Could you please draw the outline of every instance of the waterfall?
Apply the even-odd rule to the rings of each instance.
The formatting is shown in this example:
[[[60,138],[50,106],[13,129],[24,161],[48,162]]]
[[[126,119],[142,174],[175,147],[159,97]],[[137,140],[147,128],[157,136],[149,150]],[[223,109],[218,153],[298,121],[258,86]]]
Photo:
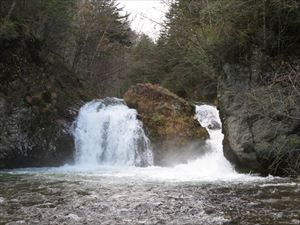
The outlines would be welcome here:
[[[202,176],[207,177],[212,176],[216,178],[233,177],[237,175],[233,167],[228,160],[224,157],[223,152],[223,140],[224,136],[222,132],[222,124],[219,116],[219,112],[215,106],[205,105],[196,105],[196,117],[201,125],[206,128],[210,136],[210,138],[207,142],[208,147],[210,151],[200,158],[193,162],[190,162],[190,166],[198,171]]]
[[[75,165],[66,165],[61,167],[55,168],[34,169],[30,168],[24,172],[34,172],[38,171],[55,173],[66,172],[85,174],[84,177],[105,177],[111,182],[113,182],[131,179],[139,182],[147,180],[155,181],[186,182],[199,182],[236,181],[240,182],[255,181],[265,179],[250,175],[237,173],[232,165],[226,159],[223,154],[223,142],[222,126],[217,108],[213,106],[205,105],[196,106],[195,117],[202,126],[206,128],[211,137],[206,141],[206,153],[198,158],[193,158],[185,164],[180,164],[173,167],[165,167],[153,166],[153,155],[151,150],[149,141],[144,132],[142,123],[137,118],[137,111],[127,107],[123,100],[115,98],[105,98],[105,99],[92,101],[84,105],[80,110],[77,118],[73,125],[73,131],[75,142],[76,151],[75,158]]]
[[[141,176],[150,179],[156,179],[166,181],[184,182],[189,181],[216,181],[220,180],[224,181],[245,180],[252,178],[250,176],[239,174],[235,171],[232,165],[226,159],[223,154],[223,147],[222,143],[223,139],[223,135],[221,129],[222,125],[219,117],[219,113],[216,107],[207,105],[196,106],[196,118],[202,126],[206,128],[211,138],[206,141],[207,148],[209,149],[206,154],[196,159],[191,159],[188,163],[175,166],[171,168],[156,167],[148,168],[143,171],[135,171],[135,177]]]
[[[206,146],[208,150],[206,154],[185,164],[181,164],[173,167],[153,167],[153,154],[151,150],[149,140],[146,136],[142,124],[137,118],[137,110],[128,108],[123,100],[115,98],[106,98],[102,100],[95,100],[86,104],[81,108],[77,119],[74,123],[73,129],[75,140],[76,153],[75,160],[77,168],[88,168],[98,166],[108,166],[113,174],[118,167],[130,166],[130,170],[118,172],[118,176],[127,176],[130,174],[137,177],[141,176],[143,177],[166,180],[186,181],[191,180],[229,180],[242,178],[242,175],[238,174],[230,163],[223,155],[223,147],[222,142],[224,137],[221,130],[222,126],[217,108],[213,106],[205,105],[196,106],[195,116],[201,125],[206,128],[211,138],[206,141]],[[142,167],[148,167],[144,169],[131,167],[133,166]]]
[[[221,128],[222,126],[219,116],[219,113],[216,107],[207,105],[200,105],[196,107],[195,117],[201,125],[206,128],[209,133],[210,137],[206,142],[206,146],[209,150],[204,155],[198,158],[190,160],[187,164],[180,164],[171,168],[165,168],[157,167],[152,169],[147,167],[147,171],[143,171],[143,176],[154,179],[174,181],[178,182],[187,181],[212,181],[223,180],[227,181],[234,180],[244,180],[249,178],[244,175],[237,173],[232,166],[229,161],[227,161],[223,154],[223,144],[222,146],[223,136]],[[137,172],[138,175],[141,172]]]
[[[99,165],[112,166],[148,166],[153,164],[153,157],[148,138],[146,136],[141,123],[137,118],[137,114],[136,110],[128,108],[123,100],[115,98],[106,98],[103,100],[94,100],[84,105],[80,110],[79,115],[73,126],[73,131],[75,139],[75,144],[76,152],[75,161],[77,165],[88,166],[95,166]]]

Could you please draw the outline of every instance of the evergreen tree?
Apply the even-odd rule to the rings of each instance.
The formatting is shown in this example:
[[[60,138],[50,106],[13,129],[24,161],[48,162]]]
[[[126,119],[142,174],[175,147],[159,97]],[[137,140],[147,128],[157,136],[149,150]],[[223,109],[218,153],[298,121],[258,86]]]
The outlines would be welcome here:
[[[289,57],[299,57],[300,53],[300,2],[297,0],[267,0],[263,1],[251,0],[244,1],[240,0],[179,0],[172,3],[159,39],[153,48],[155,53],[152,59],[147,64],[151,69],[153,77],[157,78],[148,81],[160,83],[165,86],[184,97],[193,97],[198,86],[216,88],[216,83],[217,75],[222,73],[223,66],[227,63],[236,64],[257,64],[262,68],[268,67],[272,61],[276,60],[285,59]],[[141,76],[149,77],[146,72],[138,71]],[[151,71],[148,67],[144,71]]]

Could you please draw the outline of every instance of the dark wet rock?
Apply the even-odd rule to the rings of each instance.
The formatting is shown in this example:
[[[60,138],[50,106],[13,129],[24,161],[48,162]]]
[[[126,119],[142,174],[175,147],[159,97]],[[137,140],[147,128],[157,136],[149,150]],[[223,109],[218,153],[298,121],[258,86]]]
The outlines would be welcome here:
[[[240,169],[247,172],[251,171],[266,174],[270,173],[278,175],[293,175],[300,172],[300,165],[297,159],[300,157],[300,110],[299,112],[300,99],[300,95],[290,95],[290,86],[285,87],[279,85],[265,86],[259,84],[259,75],[256,69],[238,66],[227,65],[224,68],[224,76],[220,78],[219,101],[219,105],[225,138],[223,142],[224,146],[224,155]]]
[[[203,128],[195,118],[195,106],[194,106],[161,86],[149,84],[138,84],[132,87],[124,94],[124,99],[128,106],[137,109],[140,119],[148,130],[151,143],[153,147],[155,163],[159,165],[170,165],[168,164],[183,162],[205,152],[204,145],[203,147],[204,141],[208,138],[208,134],[205,128]]]
[[[126,104],[124,100],[122,99],[120,99],[112,97],[107,97],[101,100],[97,100],[100,101],[101,101],[102,104],[106,106],[118,105],[122,104]]]
[[[217,130],[221,129],[221,124],[219,122],[215,121],[211,121],[211,122],[208,126],[209,129],[213,130]]]
[[[103,108],[107,106],[111,106],[123,104],[126,105],[125,101],[124,100],[112,97],[107,97],[103,99],[96,99],[91,102],[91,103],[96,102],[96,103],[100,103],[98,107],[97,106],[97,111],[99,111]]]

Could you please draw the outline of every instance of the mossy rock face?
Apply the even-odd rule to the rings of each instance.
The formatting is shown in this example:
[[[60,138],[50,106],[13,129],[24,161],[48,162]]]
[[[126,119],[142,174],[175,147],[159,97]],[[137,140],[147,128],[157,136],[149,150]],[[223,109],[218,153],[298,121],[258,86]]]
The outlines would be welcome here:
[[[138,84],[132,87],[124,94],[124,99],[128,106],[134,108],[138,111],[139,117],[147,129],[153,147],[156,164],[165,165],[176,163],[183,162],[197,154],[202,154],[205,150],[203,145],[205,140],[209,137],[205,128],[203,128],[195,118],[195,106],[189,103],[168,90],[158,85],[146,84]]]

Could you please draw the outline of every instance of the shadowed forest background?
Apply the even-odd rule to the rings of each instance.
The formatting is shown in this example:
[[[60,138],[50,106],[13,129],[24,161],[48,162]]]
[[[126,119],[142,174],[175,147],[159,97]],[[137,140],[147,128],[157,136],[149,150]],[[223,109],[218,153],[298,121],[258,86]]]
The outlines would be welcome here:
[[[145,35],[138,36],[130,28],[128,16],[122,16],[116,2],[110,0],[92,1],[81,1],[71,0],[63,1],[53,0],[45,1],[7,0],[1,2],[1,43],[4,49],[15,40],[23,41],[24,48],[29,41],[32,46],[31,51],[39,50],[42,55],[43,59],[55,58],[61,61],[84,80],[86,84],[100,95],[120,95],[128,84],[139,82],[146,82],[159,83],[169,88],[183,97],[192,97],[196,99],[203,96],[197,90],[204,86],[208,88],[207,96],[211,101],[213,97],[212,89],[216,89],[216,80],[225,63],[256,64],[263,72],[268,71],[274,75],[261,76],[261,81],[266,84],[272,82],[283,82],[284,77],[280,76],[280,70],[286,67],[291,70],[298,68],[294,64],[299,53],[299,2],[291,0],[244,1],[234,0],[219,1],[215,0],[206,1],[181,0],[171,5],[160,36],[156,43]],[[7,70],[3,80],[9,80],[10,75]]]

